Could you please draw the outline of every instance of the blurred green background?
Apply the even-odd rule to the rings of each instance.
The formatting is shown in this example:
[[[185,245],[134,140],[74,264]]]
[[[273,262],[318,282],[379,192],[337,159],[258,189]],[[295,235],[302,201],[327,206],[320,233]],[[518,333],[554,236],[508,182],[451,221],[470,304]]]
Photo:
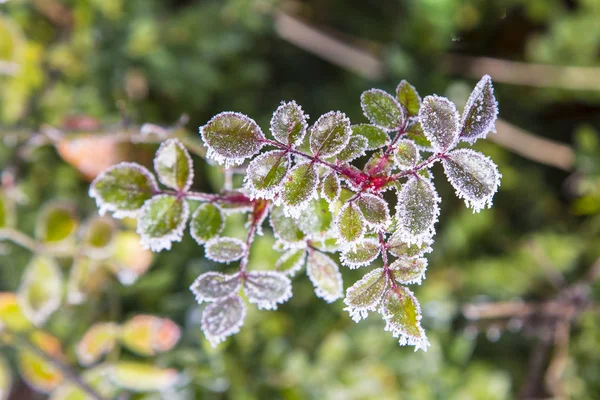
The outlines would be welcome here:
[[[52,126],[77,135],[89,127],[93,132],[120,131],[148,122],[172,126],[184,112],[189,116],[188,135],[195,137],[198,127],[219,111],[232,110],[248,114],[265,127],[280,101],[295,99],[314,118],[332,109],[345,111],[354,123],[363,122],[359,101],[361,92],[374,86],[392,92],[401,79],[407,79],[424,95],[438,92],[462,106],[478,78],[486,72],[493,77],[502,120],[495,140],[480,141],[475,145],[497,163],[504,178],[493,208],[472,215],[443,180],[435,181],[444,203],[425,283],[414,290],[423,307],[423,323],[432,345],[426,353],[399,346],[376,317],[355,324],[342,309],[342,301],[329,305],[314,296],[312,285],[302,273],[294,281],[294,297],[276,311],[257,312],[252,306],[242,331],[215,350],[208,345],[199,328],[200,309],[187,287],[200,272],[224,268],[203,258],[203,249],[187,236],[171,250],[156,255],[148,272],[129,287],[112,280],[91,302],[59,309],[46,329],[61,340],[73,365],[72,346],[95,319],[122,321],[135,314],[153,314],[174,319],[183,329],[183,337],[174,349],[155,358],[155,364],[179,369],[185,378],[169,393],[133,394],[126,398],[205,399],[600,399],[600,343],[599,287],[592,269],[600,253],[600,0],[325,0],[303,1],[253,0],[0,0],[0,160],[4,189],[18,199],[17,227],[31,235],[40,207],[49,201],[69,201],[83,220],[98,211],[87,194],[90,172],[82,171],[83,158],[104,157],[148,162],[157,146],[151,144],[57,152],[57,146],[41,146],[26,154],[22,150],[35,133]],[[16,291],[30,252],[0,241],[0,291]],[[573,307],[569,316],[537,314],[523,318],[512,312],[500,313],[502,304],[540,304],[555,300]],[[222,172],[196,158],[195,189],[220,190]],[[266,268],[277,260],[268,231],[256,244],[254,266]],[[43,399],[15,376],[12,399]],[[484,303],[495,318],[464,316],[463,306]],[[345,288],[364,272],[344,270]],[[15,356],[7,346],[0,349],[12,365]],[[569,336],[556,334],[565,322]]]

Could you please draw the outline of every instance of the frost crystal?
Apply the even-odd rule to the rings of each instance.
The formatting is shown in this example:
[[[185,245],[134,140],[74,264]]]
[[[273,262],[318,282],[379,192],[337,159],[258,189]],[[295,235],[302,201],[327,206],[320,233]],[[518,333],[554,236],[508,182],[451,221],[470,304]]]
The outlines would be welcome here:
[[[250,162],[246,171],[245,186],[254,198],[272,199],[276,195],[278,190],[289,167],[289,158],[286,152],[276,150],[264,153],[258,156]]]
[[[494,94],[491,77],[485,74],[477,84],[470,96],[463,112],[461,123],[461,139],[473,144],[478,138],[485,138],[490,131],[494,129],[494,125],[498,114],[498,106]]]
[[[237,293],[241,285],[241,280],[239,274],[228,275],[216,272],[206,272],[199,276],[190,287],[190,290],[194,293],[196,301],[199,303],[206,302],[211,302]]]
[[[169,195],[158,195],[147,201],[142,208],[138,216],[137,232],[141,237],[142,247],[153,251],[158,252],[164,249],[169,250],[174,241],[180,242],[189,216],[189,207],[186,201]]]
[[[406,116],[403,108],[394,97],[382,90],[376,89],[372,89],[362,93],[361,98],[361,105],[364,115],[368,118],[370,122],[384,129],[391,130],[396,130],[402,127],[404,124]]]
[[[386,323],[385,330],[392,332],[394,337],[400,337],[399,345],[415,345],[415,352],[419,349],[426,351],[429,346],[427,338],[420,324],[421,316],[421,310],[418,302],[411,291],[404,287],[400,286],[395,289],[390,289],[384,294],[381,306],[379,312]]]
[[[274,310],[277,308],[277,304],[285,303],[292,295],[292,287],[290,279],[282,273],[271,271],[254,271],[246,274],[244,282],[244,291],[250,303],[256,304],[259,309]]]
[[[364,235],[366,222],[358,206],[352,202],[348,202],[342,207],[336,219],[336,225],[339,238],[343,240],[346,245],[359,241]]]
[[[431,238],[427,238],[419,245],[414,244],[410,245],[403,241],[400,233],[396,232],[389,239],[386,244],[387,250],[393,255],[397,257],[413,258],[422,256],[424,253],[428,253],[432,251],[431,245],[433,241]]]
[[[284,212],[282,207],[274,206],[271,211],[269,221],[275,236],[284,246],[284,248],[296,248],[305,246],[305,235],[299,228],[295,219],[285,216]]]
[[[402,80],[396,89],[396,97],[398,101],[405,109],[411,117],[417,116],[419,112],[422,100],[415,88],[415,87],[405,80]]]
[[[339,197],[341,192],[341,188],[340,181],[338,176],[336,172],[331,172],[325,176],[322,180],[321,196],[329,203],[334,203]]]
[[[398,142],[395,149],[393,154],[395,163],[401,170],[407,170],[412,168],[416,165],[419,160],[419,153],[417,148],[414,142],[407,139],[403,139]]]
[[[317,190],[319,181],[314,164],[302,164],[294,166],[289,172],[285,178],[281,194],[282,201],[284,205],[284,213],[296,219],[300,217],[301,213],[306,207],[310,200],[317,197]]]
[[[357,243],[353,249],[347,249],[342,252],[341,259],[342,264],[352,269],[371,264],[377,257],[380,251],[380,245],[377,239],[367,238]]]
[[[440,152],[444,152],[454,147],[458,141],[459,137],[459,114],[454,104],[446,98],[435,95],[425,97],[419,113],[419,119],[426,138],[431,142],[435,151]]]
[[[398,228],[398,233],[401,239],[408,244],[415,244],[419,245],[428,240],[433,236],[435,230],[434,225],[437,221],[439,214],[439,204],[441,200],[437,194],[433,185],[429,180],[419,177],[412,177],[402,186],[398,196],[397,212]]]
[[[427,266],[427,259],[423,258],[399,258],[390,265],[390,269],[394,270],[394,277],[397,282],[403,284],[416,284],[420,285],[425,277],[425,274]]]
[[[246,244],[242,241],[236,238],[226,237],[220,237],[209,240],[205,245],[205,255],[207,258],[220,263],[229,263],[241,259],[246,251]]]
[[[232,295],[209,304],[204,310],[202,316],[201,327],[207,339],[213,347],[223,341],[229,336],[238,333],[244,322],[246,314],[246,307],[239,295]]]
[[[17,300],[21,308],[23,313],[33,324],[38,326],[43,324],[48,318],[53,313],[57,310],[61,303],[62,297],[62,275],[58,265],[52,258],[40,256],[34,256],[26,267],[20,286],[17,292]]]
[[[303,140],[307,130],[307,123],[308,115],[305,115],[300,105],[299,105],[294,101],[289,102],[283,102],[274,113],[270,122],[270,129],[275,139],[282,143],[295,147],[300,146]]]
[[[224,227],[225,219],[221,210],[218,206],[210,203],[204,203],[199,206],[191,217],[190,226],[190,234],[198,244],[203,244],[208,240],[220,234]]]
[[[187,150],[179,140],[175,139],[169,139],[162,143],[156,153],[154,160],[154,168],[161,183],[170,188],[182,191],[187,191],[191,186],[193,179],[193,165],[192,160]]]
[[[315,288],[315,293],[318,297],[323,298],[326,302],[330,303],[335,301],[343,296],[343,284],[342,277],[337,264],[328,256],[318,251],[312,251],[309,255],[307,263],[307,274]]]
[[[314,155],[323,158],[331,157],[336,155],[346,147],[350,138],[352,131],[350,121],[345,114],[338,111],[332,111],[321,116],[312,127],[310,133],[310,149]]]
[[[275,266],[277,271],[292,277],[301,269],[305,262],[306,258],[306,249],[291,249],[284,253],[277,261]]]
[[[356,202],[368,226],[373,227],[384,227],[388,225],[390,221],[390,216],[387,202],[381,197],[371,194],[362,194],[357,200]]]
[[[337,160],[344,162],[349,162],[357,158],[366,155],[365,151],[368,146],[368,140],[364,136],[358,135],[352,135],[347,145],[337,156]]]
[[[353,285],[347,289],[344,303],[348,306],[343,309],[349,312],[351,318],[356,322],[367,317],[369,311],[375,311],[387,286],[387,278],[384,273],[382,268],[378,268],[369,272]]]
[[[479,212],[482,208],[491,207],[493,197],[499,187],[501,174],[498,171],[497,167],[490,158],[470,149],[460,149],[448,153],[447,156],[443,161],[444,171],[449,181],[456,191],[458,197],[464,199],[466,205],[474,210],[472,212]]]
[[[361,124],[357,125],[353,125],[352,128],[353,135],[359,135],[365,137],[367,140],[367,146],[366,150],[374,150],[379,148],[385,145],[390,141],[389,136],[387,132],[380,128],[374,125],[366,124]]]

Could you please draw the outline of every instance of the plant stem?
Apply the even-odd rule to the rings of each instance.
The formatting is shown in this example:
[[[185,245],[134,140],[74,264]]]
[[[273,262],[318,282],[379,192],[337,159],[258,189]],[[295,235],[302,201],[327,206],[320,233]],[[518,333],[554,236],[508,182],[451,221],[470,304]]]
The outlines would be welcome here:
[[[41,246],[37,243],[34,239],[23,233],[15,229],[11,228],[0,228],[0,241],[7,240],[12,242],[35,253],[39,251]]]

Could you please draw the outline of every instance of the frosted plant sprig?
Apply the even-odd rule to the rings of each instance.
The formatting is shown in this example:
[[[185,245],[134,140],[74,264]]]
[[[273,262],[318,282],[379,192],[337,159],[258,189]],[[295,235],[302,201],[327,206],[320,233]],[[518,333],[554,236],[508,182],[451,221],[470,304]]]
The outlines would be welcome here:
[[[421,97],[413,86],[404,80],[397,86],[395,96],[378,89],[367,90],[361,97],[361,106],[368,123],[353,124],[340,110],[325,113],[310,124],[308,116],[296,102],[282,102],[272,116],[269,129],[263,130],[252,118],[236,112],[222,112],[200,127],[200,134],[208,150],[206,156],[227,167],[242,165],[231,172],[246,174],[242,187],[213,194],[191,191],[193,176],[192,161],[185,147],[175,139],[168,139],[158,150],[154,163],[158,179],[144,166],[125,162],[109,169],[92,183],[89,194],[95,198],[101,212],[112,211],[115,217],[136,216],[143,244],[155,251],[171,249],[172,242],[179,241],[188,222],[191,236],[205,249],[205,257],[217,263],[235,265],[235,272],[211,271],[201,274],[190,287],[198,303],[206,303],[201,327],[211,344],[216,345],[243,327],[247,302],[265,310],[273,310],[292,297],[292,280],[304,266],[317,296],[330,303],[342,298],[352,319],[359,321],[373,312],[380,314],[388,331],[398,338],[400,344],[426,350],[429,344],[421,322],[421,309],[416,297],[406,285],[421,284],[426,277],[427,261],[425,254],[431,251],[442,200],[436,191],[432,168],[440,161],[446,177],[460,198],[475,212],[491,205],[501,177],[495,164],[483,154],[456,146],[465,142],[469,144],[493,131],[498,112],[490,77],[485,75],[474,89],[462,114],[449,99],[435,95]],[[272,250],[281,253],[278,261],[268,270],[255,271],[248,265],[255,236],[261,235],[265,219],[277,238]],[[222,236],[229,212],[248,214],[244,237]],[[343,265],[351,269],[367,269],[379,259],[384,266],[368,271],[344,292],[343,277],[336,254]],[[395,208],[390,205],[384,192],[395,189]]]

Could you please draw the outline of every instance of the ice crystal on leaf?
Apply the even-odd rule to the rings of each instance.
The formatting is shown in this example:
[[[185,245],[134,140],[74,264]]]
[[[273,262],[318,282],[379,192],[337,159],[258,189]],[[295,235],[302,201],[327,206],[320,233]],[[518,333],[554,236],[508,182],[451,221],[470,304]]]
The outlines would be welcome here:
[[[384,91],[377,89],[372,89],[364,92],[361,96],[361,106],[364,114],[369,120],[373,124],[387,130],[396,130],[403,126],[406,118],[404,109],[396,99]]]
[[[419,160],[419,155],[418,150],[414,142],[407,139],[403,139],[398,142],[394,151],[394,160],[397,166],[402,170],[407,170],[412,168],[416,165]]]
[[[164,249],[169,250],[173,241],[181,241],[183,234],[189,215],[189,207],[186,201],[170,195],[158,195],[147,201],[140,211],[138,218],[137,233],[141,236],[142,246],[156,252],[158,252]]]
[[[231,295],[231,296],[220,299],[208,305],[204,310],[202,316],[201,327],[207,339],[214,348],[219,343],[225,340],[227,337],[239,332],[240,329],[244,322],[246,314],[246,307],[242,299],[237,295]]]
[[[443,152],[454,147],[458,141],[459,137],[459,114],[454,104],[446,98],[435,95],[425,97],[419,113],[419,119],[425,136],[431,143],[435,151],[439,152]]]
[[[229,263],[238,260],[243,256],[247,249],[244,242],[236,238],[226,237],[219,237],[209,240],[205,245],[205,253],[206,257],[214,261],[222,263]]]
[[[341,209],[336,220],[336,224],[339,237],[347,244],[356,242],[364,236],[366,226],[366,222],[358,206],[352,202],[348,202]]]
[[[211,302],[237,293],[241,286],[241,278],[239,274],[228,275],[216,272],[207,272],[200,275],[189,288],[193,292],[198,303],[207,302]]]
[[[327,202],[332,203],[336,201],[339,197],[341,192],[341,187],[340,180],[338,176],[335,172],[331,172],[326,175],[322,180],[321,187],[321,197],[325,199]]]
[[[305,235],[302,230],[298,227],[296,220],[285,215],[282,207],[274,206],[271,211],[269,221],[275,236],[284,246],[286,248],[303,246],[305,241]]]
[[[421,349],[426,351],[429,346],[428,340],[420,324],[421,316],[421,310],[418,302],[411,291],[404,287],[400,286],[395,288],[391,288],[384,294],[379,312],[386,323],[385,330],[391,332],[396,337],[400,337],[399,341],[400,345],[415,345],[415,351]]]
[[[401,284],[420,284],[424,278],[427,265],[427,260],[424,258],[406,258],[402,257],[394,261],[390,266],[390,268],[393,272],[394,277],[397,282]]]
[[[278,260],[275,265],[276,270],[288,276],[292,277],[301,269],[305,262],[306,258],[306,249],[292,249],[285,252]]]
[[[337,159],[342,162],[349,162],[357,158],[366,155],[365,151],[368,146],[368,140],[364,136],[358,135],[354,135],[350,137],[350,138],[346,147],[337,155]]]
[[[338,111],[332,111],[323,115],[315,122],[310,131],[310,149],[314,155],[323,158],[334,156],[344,149],[347,145],[352,132],[350,121],[345,114]]]
[[[387,287],[388,282],[384,272],[383,268],[377,268],[368,273],[362,278],[347,289],[344,301],[347,307],[343,309],[348,311],[352,319],[357,322],[367,317],[369,312],[375,311],[379,304],[383,294]]]
[[[183,144],[176,139],[169,139],[163,142],[156,153],[154,160],[154,168],[161,183],[170,188],[181,191],[185,191],[189,189],[193,180],[193,165],[191,157]]]
[[[307,130],[307,123],[308,115],[305,115],[301,107],[294,101],[289,102],[283,102],[274,113],[271,120],[270,125],[271,132],[277,141],[295,147],[299,146],[303,140]]]
[[[433,185],[430,181],[424,178],[416,177],[412,177],[402,186],[398,196],[397,212],[398,226],[398,233],[401,239],[408,244],[415,244],[419,245],[433,236],[435,230],[434,225],[437,221],[439,213],[439,204],[441,200],[437,194]]]
[[[413,86],[405,80],[402,80],[399,84],[396,89],[396,98],[400,104],[404,107],[410,117],[414,117],[418,115],[422,101],[420,96],[414,86]]]
[[[422,241],[421,245],[413,244],[410,245],[404,241],[401,237],[401,233],[397,232],[392,235],[388,240],[386,244],[387,251],[393,255],[397,257],[413,258],[421,256],[424,254],[432,251],[431,244],[433,239],[429,238]]]
[[[376,259],[380,252],[380,245],[377,239],[368,238],[356,243],[353,249],[347,249],[342,252],[341,257],[341,263],[353,269],[371,264]]]
[[[385,145],[389,142],[389,136],[387,132],[380,128],[374,125],[366,124],[361,124],[352,126],[352,131],[354,135],[359,135],[365,137],[367,140],[367,146],[366,150],[374,150],[379,148]]]
[[[342,277],[337,263],[328,256],[318,251],[313,251],[309,253],[307,264],[307,274],[315,288],[315,294],[329,303],[333,302],[342,297],[343,293],[343,286]]]
[[[316,197],[318,184],[319,182],[315,166],[311,163],[295,165],[288,173],[284,180],[283,186],[281,192],[281,198],[284,205],[284,214],[297,218],[307,205],[310,200]]]
[[[486,137],[488,133],[494,129],[498,113],[498,107],[494,94],[492,82],[489,75],[485,75],[477,84],[470,96],[464,109],[461,121],[460,138],[472,144],[478,139]]]
[[[329,210],[329,205],[325,199],[320,198],[310,201],[302,215],[303,216],[295,221],[297,225],[309,238],[316,239],[325,235],[330,228],[333,218],[332,214]]]
[[[282,273],[273,271],[253,271],[246,274],[244,282],[244,291],[250,303],[256,304],[259,309],[275,310],[278,304],[283,303],[291,298],[292,294],[292,287],[290,279]]]
[[[266,199],[271,199],[277,194],[277,190],[282,182],[289,168],[289,159],[286,152],[274,150],[260,155],[253,159],[248,166],[246,178],[246,188],[252,193],[253,197],[258,197]]]
[[[368,193],[360,196],[356,201],[362,215],[368,226],[373,227],[384,227],[390,222],[390,216],[387,202],[381,197]]]
[[[210,203],[203,203],[194,212],[191,218],[190,225],[190,234],[195,239],[198,244],[202,244],[214,237],[220,234],[223,229],[225,222],[224,215],[219,207]]]

